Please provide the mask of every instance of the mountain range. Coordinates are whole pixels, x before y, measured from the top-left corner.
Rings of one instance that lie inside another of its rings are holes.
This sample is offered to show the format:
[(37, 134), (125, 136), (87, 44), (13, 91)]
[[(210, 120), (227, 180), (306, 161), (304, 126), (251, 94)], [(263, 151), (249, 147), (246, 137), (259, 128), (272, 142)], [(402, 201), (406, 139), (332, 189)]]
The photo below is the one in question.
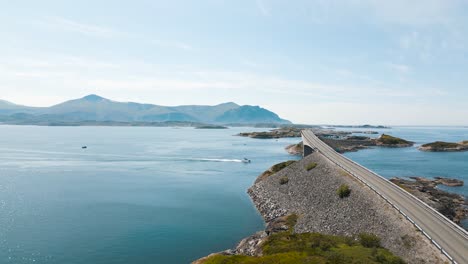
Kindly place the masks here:
[(79, 99), (71, 100), (55, 105), (48, 107), (33, 107), (18, 105), (4, 100), (0, 100), (0, 122), (6, 123), (21, 124), (77, 123), (82, 122), (119, 122), (124, 123), (137, 122), (141, 123), (152, 122), (188, 122), (210, 124), (250, 124), (261, 123), (290, 124), (290, 121), (282, 119), (276, 114), (268, 110), (258, 106), (244, 105), (241, 106), (231, 102), (210, 106), (198, 105), (166, 106), (128, 102), (117, 102), (97, 95), (91, 94)]

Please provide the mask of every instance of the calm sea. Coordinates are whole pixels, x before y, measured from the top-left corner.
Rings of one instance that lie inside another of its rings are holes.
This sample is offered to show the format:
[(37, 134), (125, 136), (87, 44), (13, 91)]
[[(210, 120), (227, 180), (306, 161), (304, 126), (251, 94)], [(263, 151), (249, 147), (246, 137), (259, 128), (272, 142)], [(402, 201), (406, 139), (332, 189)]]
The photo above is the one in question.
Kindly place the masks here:
[[(245, 191), (260, 173), (273, 164), (292, 158), (284, 150), (284, 146), (298, 142), (298, 139), (260, 140), (232, 136), (236, 133), (263, 129), (235, 128), (224, 130), (198, 130), (190, 128), (94, 127), (58, 127), (0, 126), (0, 263), (187, 263), (206, 254), (233, 247), (240, 239), (262, 229), (264, 224)], [(408, 149), (371, 149), (345, 155), (385, 176), (436, 176), (453, 177), (468, 180), (468, 153), (425, 153), (409, 147)], [(468, 138), (468, 128), (437, 128), (403, 127), (381, 131), (420, 143), (438, 140), (460, 141)], [(468, 194), (467, 186), (449, 189)], [(245, 156), (253, 162), (245, 165), (239, 161)]]
[[(263, 221), (245, 192), (258, 175), (273, 164), (291, 158), (284, 150), (284, 146), (298, 139), (257, 140), (232, 135), (254, 128), (236, 128), (224, 130), (201, 130), (190, 128), (112, 127), (60, 127), (0, 126), (0, 263), (168, 263), (187, 263), (209, 253), (233, 247), (239, 240), (263, 228)], [(244, 157), (251, 159), (253, 163), (247, 164), (239, 162)]]

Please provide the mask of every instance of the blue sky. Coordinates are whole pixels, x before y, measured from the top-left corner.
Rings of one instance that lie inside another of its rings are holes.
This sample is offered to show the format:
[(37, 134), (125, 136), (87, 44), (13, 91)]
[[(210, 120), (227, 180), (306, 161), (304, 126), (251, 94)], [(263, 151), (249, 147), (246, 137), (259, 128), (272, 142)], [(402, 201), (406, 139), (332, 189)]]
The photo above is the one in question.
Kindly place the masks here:
[(278, 113), (282, 117), (298, 123), (330, 124), (443, 125), (468, 125), (468, 0), (394, 0), (390, 1), (370, 0), (342, 0), (276, 1), (263, 0), (149, 1), (144, 0), (124, 1), (55, 0), (29, 1), (0, 1), (0, 98), (20, 104), (46, 106), (93, 93), (115, 100), (144, 102), (165, 105), (198, 104), (215, 104), (232, 101), (242, 104), (260, 105)]

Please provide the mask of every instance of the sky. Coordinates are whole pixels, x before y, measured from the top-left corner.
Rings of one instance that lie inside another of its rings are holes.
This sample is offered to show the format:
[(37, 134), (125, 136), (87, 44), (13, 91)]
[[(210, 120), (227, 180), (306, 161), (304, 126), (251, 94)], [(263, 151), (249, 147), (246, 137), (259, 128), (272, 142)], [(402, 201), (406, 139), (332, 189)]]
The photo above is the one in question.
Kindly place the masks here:
[(239, 104), (260, 105), (296, 123), (317, 124), (447, 125), (468, 125), (468, 0), (307, 0), (303, 1), (249, 0), (213, 0), (183, 1), (134, 0), (130, 1), (106, 0), (40, 0), (0, 0), (0, 99), (31, 106), (48, 106), (90, 94), (97, 94), (116, 101), (131, 101), (164, 105), (204, 104), (211, 105), (232, 101)]

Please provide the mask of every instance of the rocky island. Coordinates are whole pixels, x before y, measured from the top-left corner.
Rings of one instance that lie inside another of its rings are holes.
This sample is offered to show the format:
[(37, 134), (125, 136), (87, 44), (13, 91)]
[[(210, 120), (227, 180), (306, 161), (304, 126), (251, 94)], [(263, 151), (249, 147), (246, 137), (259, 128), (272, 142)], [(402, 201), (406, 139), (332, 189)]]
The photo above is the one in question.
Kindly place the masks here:
[(414, 142), (409, 141), (396, 137), (385, 134), (382, 134), (381, 136), (376, 139), (372, 140), (375, 142), (376, 146), (391, 147), (397, 148), (406, 147), (410, 147), (414, 145)]
[(369, 188), (341, 169), (318, 152), (315, 152), (301, 160), (294, 162), (287, 162), (273, 167), (259, 177), (248, 192), (267, 225), (266, 229), (242, 240), (236, 248), (213, 254), (194, 262), (198, 264), (231, 263), (414, 263), (446, 263), (446, 257), (408, 221), (395, 209)]
[(463, 195), (456, 194), (447, 192), (436, 188), (439, 184), (452, 187), (463, 186), (464, 182), (460, 180), (447, 178), (435, 177), (433, 180), (421, 177), (410, 177), (410, 179), (394, 178), (391, 181), (407, 191), (411, 193), (456, 223), (463, 227), (460, 223), (464, 220), (468, 214), (468, 204)]
[(228, 127), (219, 125), (199, 125), (201, 126), (196, 126), (195, 129), (228, 129)]
[(453, 152), (468, 151), (468, 139), (467, 141), (463, 141), (458, 143), (446, 142), (438, 141), (421, 145), (418, 149), (422, 151), (435, 152)]
[(238, 136), (254, 138), (261, 139), (269, 139), (286, 138), (297, 137), (301, 137), (301, 133), (302, 129), (300, 128), (288, 127), (286, 128), (281, 128), (263, 132), (247, 132), (239, 133)]
[[(402, 139), (384, 134), (377, 138), (372, 138), (364, 136), (360, 136), (344, 135), (337, 136), (336, 134), (325, 133), (321, 132), (317, 132), (316, 135), (324, 142), (330, 146), (336, 151), (340, 153), (351, 152), (357, 151), (363, 149), (375, 146), (395, 148), (400, 147), (408, 147), (413, 146), (413, 142)], [(287, 146), (285, 148), (288, 153), (292, 155), (302, 155), (302, 142), (298, 143)]]

